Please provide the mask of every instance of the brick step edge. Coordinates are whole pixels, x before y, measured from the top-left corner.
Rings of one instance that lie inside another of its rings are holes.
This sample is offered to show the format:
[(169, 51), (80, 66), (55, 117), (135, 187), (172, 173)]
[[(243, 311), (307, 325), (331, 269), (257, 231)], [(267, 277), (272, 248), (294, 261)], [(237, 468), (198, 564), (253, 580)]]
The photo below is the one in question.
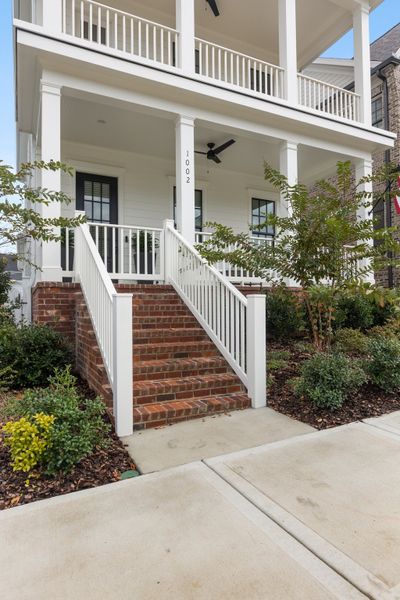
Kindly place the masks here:
[(221, 395), (216, 395), (211, 397), (177, 401), (165, 403), (154, 403), (149, 405), (138, 407), (134, 407), (133, 411), (134, 429), (142, 429), (158, 427), (192, 419), (199, 418), (216, 414), (226, 413), (235, 410), (242, 410), (250, 407), (251, 402), (248, 396), (242, 392), (237, 394)]
[(195, 377), (201, 375), (211, 375), (225, 373), (232, 373), (231, 369), (224, 358), (220, 356), (215, 356), (207, 357), (202, 356), (195, 358), (183, 358), (140, 361), (134, 361), (133, 366), (133, 373), (134, 381), (138, 381), (155, 380), (188, 377)]

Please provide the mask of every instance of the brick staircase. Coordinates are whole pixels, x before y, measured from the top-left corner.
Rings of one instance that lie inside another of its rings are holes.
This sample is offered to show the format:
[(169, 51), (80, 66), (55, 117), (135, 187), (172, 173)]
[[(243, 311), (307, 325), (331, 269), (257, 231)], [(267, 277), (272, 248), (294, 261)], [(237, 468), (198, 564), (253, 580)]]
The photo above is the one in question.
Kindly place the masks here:
[(250, 400), (243, 385), (172, 287), (167, 285), (117, 285), (119, 292), (129, 292), (133, 294), (133, 357), (134, 423), (136, 429), (149, 428), (228, 411), (250, 407)]

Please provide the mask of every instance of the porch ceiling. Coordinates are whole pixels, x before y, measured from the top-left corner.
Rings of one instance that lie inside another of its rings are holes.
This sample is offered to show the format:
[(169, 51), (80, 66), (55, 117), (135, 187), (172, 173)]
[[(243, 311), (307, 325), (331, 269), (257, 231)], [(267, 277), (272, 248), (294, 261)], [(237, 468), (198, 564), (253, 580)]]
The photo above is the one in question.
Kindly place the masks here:
[[(122, 151), (165, 160), (169, 162), (171, 175), (174, 171), (175, 151), (175, 129), (174, 120), (163, 116), (148, 109), (141, 112), (124, 109), (71, 97), (64, 96), (62, 100), (62, 140), (66, 141), (106, 148), (116, 151)], [(264, 161), (270, 162), (275, 168), (279, 168), (279, 140), (238, 132), (198, 121), (195, 128), (195, 149), (205, 151), (209, 141), (218, 145), (233, 137), (237, 142), (221, 155), (222, 165), (217, 165), (200, 155), (196, 155), (196, 170), (204, 177), (211, 171), (239, 172), (262, 178)], [(299, 171), (302, 182), (308, 183), (316, 178), (330, 174), (338, 160), (345, 160), (344, 156), (301, 145), (299, 149)], [(115, 163), (115, 159), (110, 152), (110, 163)]]

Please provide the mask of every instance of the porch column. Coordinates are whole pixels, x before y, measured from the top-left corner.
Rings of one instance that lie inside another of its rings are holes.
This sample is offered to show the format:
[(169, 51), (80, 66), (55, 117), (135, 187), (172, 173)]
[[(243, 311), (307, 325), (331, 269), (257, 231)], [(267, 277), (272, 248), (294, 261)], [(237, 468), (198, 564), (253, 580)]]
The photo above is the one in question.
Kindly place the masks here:
[(195, 71), (195, 46), (194, 42), (195, 32), (195, 19), (194, 0), (176, 0), (176, 29), (179, 33), (179, 38), (177, 56), (177, 66), (186, 74), (193, 75)]
[[(280, 149), (280, 170), (281, 174), (286, 176), (288, 181), (289, 185), (295, 185), (298, 181), (298, 146), (296, 143), (289, 141), (282, 141)], [(292, 208), (291, 203), (281, 196), (280, 199), (280, 212), (283, 217), (292, 217)], [(288, 278), (285, 281), (286, 285), (290, 287), (298, 287), (298, 283), (295, 281)]]
[(61, 33), (63, 25), (62, 22), (62, 0), (42, 0), (42, 12), (43, 16), (42, 21), (43, 27), (47, 32), (52, 34)]
[[(372, 174), (372, 159), (367, 160), (360, 160), (355, 163), (355, 175), (357, 184), (361, 178), (369, 176)], [(370, 219), (372, 222), (373, 218), (372, 208), (373, 206), (373, 199), (367, 202), (367, 206), (362, 206), (358, 209), (357, 218), (361, 220)], [(372, 182), (362, 184), (358, 187), (358, 191), (372, 193), (373, 189)], [(364, 277), (364, 281), (371, 283), (374, 283), (375, 278), (373, 272)], [(370, 240), (370, 245), (373, 245), (373, 240)]]
[(371, 125), (371, 70), (370, 51), (369, 28), (369, 3), (360, 4), (354, 9), (353, 14), (354, 46), (355, 84), (355, 92), (360, 95), (360, 121), (366, 125)]
[(190, 245), (195, 243), (195, 179), (194, 156), (194, 119), (179, 115), (176, 121), (176, 219), (178, 230)]
[(297, 45), (296, 36), (297, 32), (296, 17), (296, 0), (279, 0), (279, 51), (280, 65), (284, 70), (284, 75), (285, 97), (292, 105), (298, 105), (297, 66)]
[[(61, 90), (60, 86), (41, 80), (41, 159), (46, 162), (52, 161), (61, 161)], [(60, 242), (50, 241), (42, 243), (41, 271), (40, 275), (41, 281), (62, 281), (61, 258)], [(43, 170), (41, 174), (41, 186), (52, 191), (61, 191), (61, 171), (51, 171)], [(47, 206), (42, 205), (40, 209), (43, 216), (47, 218), (57, 218), (61, 216), (61, 203), (54, 202)]]

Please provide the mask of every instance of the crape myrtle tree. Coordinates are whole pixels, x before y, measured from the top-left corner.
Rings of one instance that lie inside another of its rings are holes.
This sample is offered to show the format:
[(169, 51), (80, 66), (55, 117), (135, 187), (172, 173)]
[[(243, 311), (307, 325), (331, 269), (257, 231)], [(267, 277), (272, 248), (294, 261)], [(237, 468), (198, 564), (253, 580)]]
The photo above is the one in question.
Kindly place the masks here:
[(48, 206), (53, 203), (70, 203), (70, 199), (63, 191), (51, 191), (45, 188), (30, 186), (29, 181), (36, 170), (44, 170), (59, 171), (72, 175), (71, 169), (61, 162), (52, 161), (48, 162), (38, 161), (22, 164), (19, 170), (14, 172), (12, 168), (0, 161), (0, 252), (11, 247), (16, 251), (12, 254), (20, 260), (25, 260), (29, 263), (29, 259), (24, 253), (18, 254), (18, 250), (22, 243), (30, 239), (45, 241), (61, 241), (61, 228), (75, 228), (86, 219), (82, 217), (72, 218), (60, 217), (54, 218), (45, 216), (41, 213), (40, 206)]
[(273, 244), (258, 244), (251, 239), (252, 232), (237, 234), (229, 227), (216, 223), (208, 223), (214, 234), (197, 247), (202, 256), (211, 264), (223, 260), (252, 272), (255, 276), (272, 283), (290, 281), (301, 287), (310, 331), (314, 345), (319, 351), (330, 347), (336, 297), (340, 292), (359, 286), (376, 271), (389, 264), (397, 264), (396, 260), (388, 257), (396, 256), (400, 248), (393, 236), (394, 228), (377, 229), (377, 223), (367, 215), (374, 202), (374, 193), (365, 191), (364, 184), (370, 182), (382, 182), (394, 177), (389, 166), (357, 182), (350, 162), (338, 162), (335, 177), (331, 180), (320, 180), (311, 189), (302, 184), (289, 185), (287, 178), (265, 163), (265, 179), (280, 193), (281, 197), (290, 207), (287, 216), (269, 215), (259, 229), (269, 225), (274, 227), (277, 233)]

